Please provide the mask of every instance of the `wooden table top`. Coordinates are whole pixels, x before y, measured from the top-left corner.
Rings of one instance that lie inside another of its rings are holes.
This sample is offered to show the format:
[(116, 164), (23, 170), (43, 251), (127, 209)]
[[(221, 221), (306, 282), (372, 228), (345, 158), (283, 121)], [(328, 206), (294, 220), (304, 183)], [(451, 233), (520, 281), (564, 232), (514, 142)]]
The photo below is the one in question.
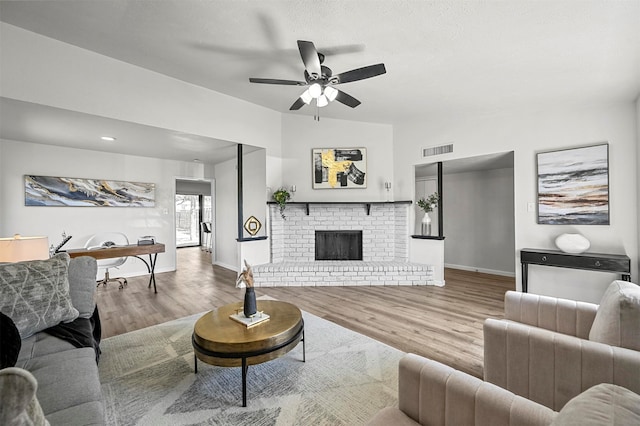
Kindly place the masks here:
[(148, 254), (161, 253), (165, 253), (165, 245), (161, 243), (154, 243), (156, 244), (141, 245), (133, 244), (125, 246), (113, 246), (105, 248), (86, 249), (88, 248), (66, 250), (71, 258), (82, 256), (90, 256), (96, 259), (106, 259), (120, 257), (132, 256)]
[[(303, 322), (301, 311), (294, 305), (283, 301), (257, 300), (257, 309), (269, 315), (270, 319), (262, 323), (249, 328), (231, 319), (230, 315), (242, 310), (243, 303), (239, 302), (227, 305), (205, 314), (195, 323), (193, 337), (194, 343), (205, 350), (230, 356), (234, 358), (224, 358), (205, 355), (194, 345), (196, 356), (203, 361), (213, 365), (226, 366), (240, 366), (242, 356), (257, 352), (267, 352), (247, 359), (249, 366), (277, 358), (292, 349), (302, 338)], [(274, 347), (279, 349), (271, 351)]]

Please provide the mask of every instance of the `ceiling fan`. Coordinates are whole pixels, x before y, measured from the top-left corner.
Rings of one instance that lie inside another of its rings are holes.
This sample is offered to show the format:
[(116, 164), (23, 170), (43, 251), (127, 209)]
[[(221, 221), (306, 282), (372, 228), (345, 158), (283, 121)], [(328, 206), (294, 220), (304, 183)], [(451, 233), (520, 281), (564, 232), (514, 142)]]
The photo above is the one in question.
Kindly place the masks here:
[(310, 104), (315, 98), (317, 107), (323, 107), (335, 100), (353, 108), (357, 107), (361, 102), (350, 95), (334, 87), (335, 85), (357, 81), (377, 76), (387, 72), (383, 63), (368, 66), (333, 75), (332, 70), (323, 64), (325, 56), (317, 51), (313, 43), (309, 41), (297, 40), (298, 48), (305, 67), (304, 73), (305, 81), (259, 78), (249, 78), (251, 83), (305, 86), (309, 86), (291, 106), (289, 110), (299, 110), (302, 106)]

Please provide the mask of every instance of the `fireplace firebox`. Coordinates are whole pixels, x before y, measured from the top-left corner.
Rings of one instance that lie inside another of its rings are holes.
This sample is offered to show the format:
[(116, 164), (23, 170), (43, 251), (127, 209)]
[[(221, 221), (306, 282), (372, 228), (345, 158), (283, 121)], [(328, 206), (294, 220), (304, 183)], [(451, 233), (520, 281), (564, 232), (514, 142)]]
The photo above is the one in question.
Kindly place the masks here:
[(363, 260), (362, 245), (362, 231), (329, 230), (327, 231), (315, 231), (315, 260)]

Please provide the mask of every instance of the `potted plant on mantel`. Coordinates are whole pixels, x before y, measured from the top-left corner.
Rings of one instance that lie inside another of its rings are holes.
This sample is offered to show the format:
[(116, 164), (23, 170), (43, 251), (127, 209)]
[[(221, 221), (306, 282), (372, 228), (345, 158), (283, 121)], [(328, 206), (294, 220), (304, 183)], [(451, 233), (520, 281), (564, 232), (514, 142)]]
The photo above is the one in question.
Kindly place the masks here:
[(425, 198), (420, 198), (417, 202), (417, 204), (425, 213), (421, 223), (421, 234), (425, 236), (431, 236), (431, 219), (429, 216), (429, 212), (431, 212), (438, 206), (439, 200), (439, 195), (436, 191), (434, 193)]
[(280, 211), (281, 216), (285, 221), (286, 219), (284, 212), (286, 207), (286, 203), (291, 197), (289, 191), (283, 187), (281, 187), (273, 193), (273, 199), (278, 203)]

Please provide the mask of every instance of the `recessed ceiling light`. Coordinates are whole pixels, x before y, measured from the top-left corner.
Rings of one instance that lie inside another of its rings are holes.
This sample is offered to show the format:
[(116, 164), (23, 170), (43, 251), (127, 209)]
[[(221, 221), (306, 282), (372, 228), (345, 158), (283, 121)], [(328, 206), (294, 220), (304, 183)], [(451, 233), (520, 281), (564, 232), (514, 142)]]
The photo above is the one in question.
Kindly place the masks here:
[(202, 160), (197, 158), (193, 159), (193, 162), (202, 162)]
[(105, 141), (115, 141), (116, 139), (115, 137), (107, 136), (102, 136), (101, 139)]

